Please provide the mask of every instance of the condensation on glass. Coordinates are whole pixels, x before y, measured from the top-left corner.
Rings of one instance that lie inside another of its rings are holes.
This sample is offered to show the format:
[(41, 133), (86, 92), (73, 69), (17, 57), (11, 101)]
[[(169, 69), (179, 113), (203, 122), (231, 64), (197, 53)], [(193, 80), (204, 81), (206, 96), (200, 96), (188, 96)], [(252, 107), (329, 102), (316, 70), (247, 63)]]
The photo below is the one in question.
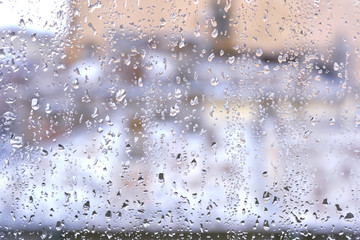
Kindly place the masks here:
[(7, 239), (50, 238), (61, 239), (101, 237), (116, 238), (190, 238), (194, 236), (223, 239), (228, 238), (349, 238), (359, 238), (360, 205), (359, 194), (360, 173), (359, 36), (360, 3), (356, 0), (307, 0), (303, 1), (215, 0), (50, 0), (7, 1), (0, 1), (0, 129), (1, 133), (0, 156), (0, 237)]

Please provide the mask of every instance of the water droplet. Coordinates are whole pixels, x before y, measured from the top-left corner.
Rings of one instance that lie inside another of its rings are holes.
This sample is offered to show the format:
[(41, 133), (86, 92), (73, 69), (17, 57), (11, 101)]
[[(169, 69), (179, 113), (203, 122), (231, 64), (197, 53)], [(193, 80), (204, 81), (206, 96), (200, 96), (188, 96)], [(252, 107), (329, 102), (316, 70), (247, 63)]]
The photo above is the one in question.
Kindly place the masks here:
[(197, 166), (197, 162), (194, 158), (191, 162), (191, 166), (194, 168)]
[(270, 199), (272, 195), (270, 192), (266, 191), (263, 193), (263, 200), (264, 202), (268, 202)]
[(339, 64), (336, 62), (335, 61), (333, 67), (335, 71), (338, 71), (340, 68)]
[(3, 115), (4, 121), (4, 125), (8, 126), (12, 125), (13, 121), (17, 120), (16, 119), (16, 115), (12, 112), (8, 111), (9, 112), (5, 112)]
[(84, 211), (89, 211), (90, 207), (90, 201), (86, 201), (83, 206)]
[(315, 81), (321, 81), (321, 76), (320, 75), (316, 75), (315, 77)]
[(175, 98), (181, 98), (182, 94), (182, 93), (181, 89), (175, 89)]
[(176, 103), (175, 106), (171, 107), (170, 110), (170, 116), (176, 116), (180, 111), (180, 109)]
[(23, 138), (19, 136), (17, 136), (15, 137), (10, 140), (10, 144), (11, 144), (13, 148), (21, 148), (23, 145)]
[(354, 220), (354, 215), (353, 214), (349, 212), (349, 214), (348, 212), (344, 218), (346, 221), (351, 222)]
[(91, 116), (93, 118), (94, 118), (98, 117), (99, 113), (98, 115), (98, 109), (96, 106), (93, 113)]
[(212, 32), (211, 34), (212, 38), (216, 38), (218, 35), (218, 30), (216, 27)]
[(42, 149), (41, 154), (41, 156), (46, 157), (48, 155), (48, 151), (44, 149)]
[(116, 96), (116, 101), (120, 102), (123, 101), (123, 100), (126, 96), (126, 91), (124, 89), (120, 89), (122, 90), (117, 91)]
[(61, 230), (63, 226), (61, 222), (59, 221), (58, 220), (55, 227), (57, 231), (60, 231)]
[(269, 74), (270, 73), (270, 69), (268, 65), (265, 65), (263, 68), (263, 73), (265, 74)]
[(112, 212), (109, 210), (108, 210), (105, 215), (105, 219), (108, 221), (111, 220), (112, 216)]
[(198, 105), (199, 104), (198, 99), (198, 98), (196, 95), (194, 98), (190, 100), (190, 105), (195, 106), (193, 105)]
[(228, 62), (229, 64), (233, 64), (235, 60), (235, 56), (232, 56), (228, 58)]
[(215, 154), (216, 156), (217, 144), (216, 142), (212, 142), (211, 147), (213, 154)]
[(180, 152), (178, 155), (177, 153), (176, 159), (177, 163), (181, 163), (182, 161), (182, 156)]
[(213, 58), (215, 57), (215, 53), (211, 53), (208, 58), (208, 61), (211, 62), (212, 62)]
[(263, 177), (267, 177), (268, 176), (268, 172), (266, 171), (265, 171), (262, 173)]
[(132, 148), (130, 144), (128, 144), (130, 143), (126, 144), (125, 149), (126, 153), (129, 154), (131, 152)]
[(165, 19), (163, 18), (161, 18), (160, 21), (161, 25), (163, 26), (167, 23)]
[(158, 179), (159, 183), (164, 183), (165, 181), (164, 177), (164, 173), (159, 173), (158, 175)]
[(63, 149), (64, 151), (64, 146), (62, 144), (58, 144), (58, 150), (62, 151)]
[(263, 50), (260, 48), (259, 47), (256, 51), (256, 53), (255, 53), (257, 57), (261, 57), (263, 54)]
[(265, 231), (268, 231), (270, 228), (268, 221), (269, 220), (264, 220), (263, 227)]
[(50, 105), (48, 102), (45, 107), (45, 113), (50, 114), (52, 110)]
[(39, 102), (37, 98), (33, 98), (31, 101), (31, 108), (36, 111), (37, 110), (39, 109)]
[(333, 124), (334, 126), (336, 122), (335, 118), (331, 118), (329, 121), (329, 125), (333, 126)]
[(219, 79), (216, 77), (212, 77), (210, 81), (211, 85), (214, 86), (218, 85), (219, 83)]

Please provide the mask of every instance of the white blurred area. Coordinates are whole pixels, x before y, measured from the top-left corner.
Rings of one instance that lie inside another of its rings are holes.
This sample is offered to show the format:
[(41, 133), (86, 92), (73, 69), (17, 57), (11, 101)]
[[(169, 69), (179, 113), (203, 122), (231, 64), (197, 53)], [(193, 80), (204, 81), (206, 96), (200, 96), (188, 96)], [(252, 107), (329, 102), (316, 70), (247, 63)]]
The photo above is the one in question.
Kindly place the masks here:
[(64, 31), (69, 17), (69, 4), (67, 0), (19, 0), (15, 1), (7, 0), (3, 0), (0, 4), (0, 28), (6, 28), (17, 27), (26, 28), (33, 31), (42, 32), (49, 32), (51, 33)]

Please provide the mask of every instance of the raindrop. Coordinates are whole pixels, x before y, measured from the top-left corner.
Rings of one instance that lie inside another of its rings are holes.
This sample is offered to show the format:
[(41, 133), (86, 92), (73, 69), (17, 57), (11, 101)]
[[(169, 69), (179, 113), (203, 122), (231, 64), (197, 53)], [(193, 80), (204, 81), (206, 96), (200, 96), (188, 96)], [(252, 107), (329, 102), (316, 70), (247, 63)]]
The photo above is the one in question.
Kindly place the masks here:
[(335, 61), (333, 67), (335, 71), (338, 71), (340, 68), (339, 64), (336, 62)]
[(268, 221), (269, 220), (264, 220), (263, 227), (265, 231), (268, 231), (270, 228)]
[(59, 231), (62, 229), (62, 223), (59, 221), (57, 221), (55, 228), (58, 232)]
[(161, 18), (160, 21), (161, 25), (163, 26), (167, 23), (165, 19), (163, 18)]
[(176, 106), (171, 107), (170, 110), (170, 116), (176, 116), (180, 111), (180, 110), (177, 104), (174, 105)]
[(213, 58), (215, 57), (215, 53), (211, 53), (208, 58), (208, 61), (211, 62), (212, 62)]
[(256, 55), (257, 57), (261, 57), (263, 54), (263, 50), (260, 48), (259, 47), (256, 51)]
[(217, 144), (216, 142), (212, 142), (211, 147), (213, 154), (215, 154), (216, 156)]
[(211, 85), (214, 86), (218, 85), (219, 83), (219, 79), (216, 77), (212, 77), (210, 81)]
[(235, 56), (232, 56), (228, 58), (228, 62), (229, 64), (233, 64), (235, 60)]
[(83, 206), (84, 211), (89, 211), (90, 207), (90, 201), (86, 201)]
[(191, 162), (191, 166), (194, 168), (197, 166), (197, 162), (194, 158)]
[(193, 105), (198, 105), (199, 103), (198, 98), (196, 95), (194, 98), (190, 100), (190, 105), (195, 106)]
[(164, 173), (159, 173), (158, 175), (158, 179), (159, 183), (164, 183), (165, 181), (164, 177)]
[(212, 32), (211, 34), (212, 38), (216, 38), (218, 35), (218, 30), (216, 27)]
[(181, 89), (175, 89), (175, 98), (181, 98), (182, 94), (182, 93)]
[(113, 213), (109, 210), (108, 210), (105, 215), (105, 218), (107, 221), (111, 220), (112, 214)]
[(268, 65), (265, 65), (263, 68), (263, 73), (265, 74), (269, 74), (270, 73), (270, 69)]
[(116, 96), (116, 101), (120, 102), (123, 101), (123, 100), (126, 96), (126, 91), (124, 89), (120, 89), (122, 90), (117, 91)]
[(45, 107), (45, 113), (50, 114), (52, 110), (50, 105), (48, 102)]
[(61, 150), (59, 151), (64, 150), (64, 146), (62, 144), (58, 144), (58, 150)]
[(23, 138), (19, 136), (17, 136), (15, 137), (10, 140), (10, 144), (11, 144), (13, 148), (21, 148), (23, 145)]
[(39, 109), (39, 102), (37, 98), (33, 98), (31, 101), (31, 108), (36, 111), (37, 110)]
[(266, 191), (263, 193), (263, 200), (264, 202), (268, 202), (270, 199), (272, 194), (270, 192)]
[(176, 159), (177, 163), (181, 163), (182, 161), (182, 156), (180, 152), (178, 155), (177, 153)]
[(41, 154), (41, 156), (46, 157), (48, 155), (48, 151), (44, 149), (42, 149)]
[(334, 126), (336, 122), (335, 118), (331, 118), (329, 121), (329, 125), (333, 126), (333, 124)]
[(354, 215), (353, 214), (349, 212), (349, 214), (348, 212), (344, 218), (346, 221), (351, 222), (354, 220)]
[(132, 148), (130, 144), (128, 144), (130, 143), (126, 144), (125, 149), (126, 153), (129, 154), (131, 152)]

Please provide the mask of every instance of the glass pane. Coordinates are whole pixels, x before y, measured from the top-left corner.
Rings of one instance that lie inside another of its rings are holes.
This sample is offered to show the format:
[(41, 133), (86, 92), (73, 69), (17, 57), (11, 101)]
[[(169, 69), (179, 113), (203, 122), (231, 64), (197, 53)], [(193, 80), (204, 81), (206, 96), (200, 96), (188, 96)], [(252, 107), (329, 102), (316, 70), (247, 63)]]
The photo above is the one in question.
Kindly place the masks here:
[(189, 239), (193, 237), (214, 239), (263, 238), (308, 239), (358, 239), (360, 166), (359, 129), (360, 120), (359, 89), (359, 2), (334, 0), (285, 1), (227, 0), (135, 0), (50, 0), (13, 1), (0, 1), (0, 117), (1, 142), (0, 149), (0, 236), (5, 239), (81, 239), (85, 238), (144, 239)]

